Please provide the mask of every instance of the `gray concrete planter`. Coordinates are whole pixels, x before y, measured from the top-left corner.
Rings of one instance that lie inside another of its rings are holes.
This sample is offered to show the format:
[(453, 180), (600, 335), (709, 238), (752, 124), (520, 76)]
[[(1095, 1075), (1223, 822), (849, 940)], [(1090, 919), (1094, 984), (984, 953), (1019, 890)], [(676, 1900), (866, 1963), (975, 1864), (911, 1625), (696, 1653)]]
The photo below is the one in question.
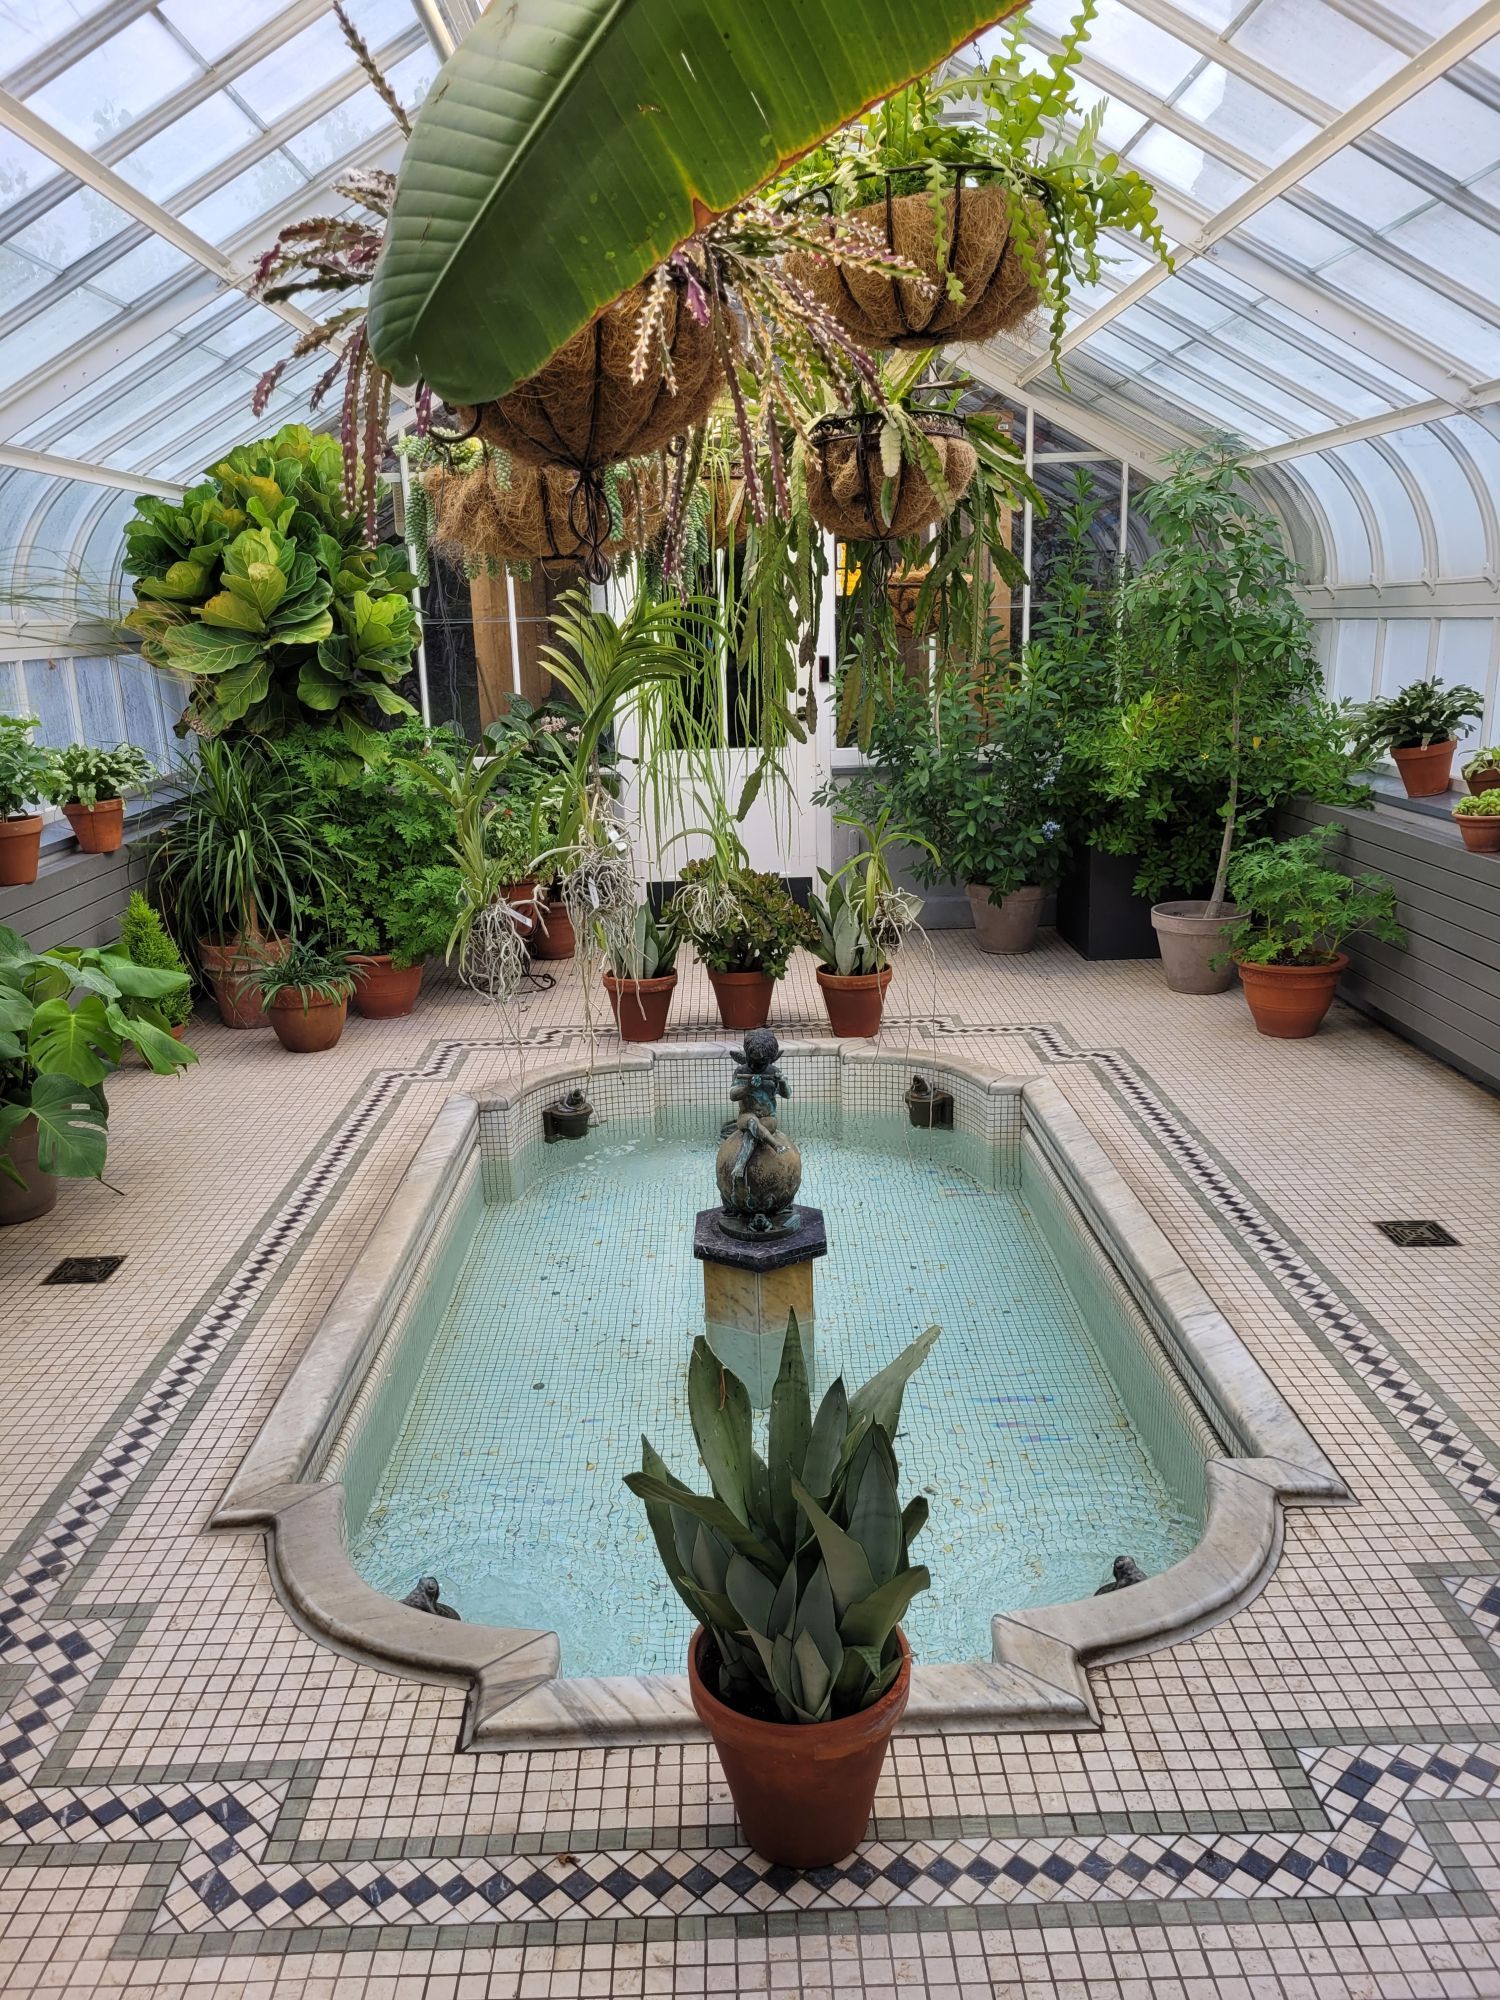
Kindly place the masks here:
[(1172, 992), (1195, 995), (1215, 994), (1227, 991), (1234, 979), (1234, 968), (1227, 956), (1226, 928), (1243, 914), (1233, 905), (1225, 904), (1217, 917), (1207, 917), (1207, 903), (1199, 899), (1159, 903), (1152, 908), (1151, 919), (1157, 938), (1166, 983)]
[(981, 884), (968, 884), (967, 893), (973, 916), (978, 945), (982, 951), (997, 955), (1019, 954), (1031, 950), (1036, 942), (1044, 891), (1039, 887), (1023, 887), (993, 901), (991, 888)]

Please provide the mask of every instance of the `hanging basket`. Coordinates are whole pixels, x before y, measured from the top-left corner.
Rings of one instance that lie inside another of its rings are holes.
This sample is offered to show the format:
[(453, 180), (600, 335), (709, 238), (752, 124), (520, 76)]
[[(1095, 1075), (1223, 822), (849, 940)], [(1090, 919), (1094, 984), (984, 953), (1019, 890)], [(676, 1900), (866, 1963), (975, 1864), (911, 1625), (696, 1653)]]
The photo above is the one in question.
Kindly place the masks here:
[(614, 502), (601, 474), (581, 475), (570, 468), (511, 465), (509, 484), (501, 484), (488, 463), (466, 472), (436, 466), (422, 477), (431, 509), (436, 546), (460, 560), (505, 564), (540, 562), (547, 570), (581, 568), (590, 581), (603, 582), (613, 561), (627, 549), (640, 546), (661, 521), (660, 475), (631, 471), (614, 481)]
[(922, 466), (905, 455), (889, 480), (882, 468), (880, 439), (887, 419), (877, 412), (824, 418), (812, 428), (807, 463), (808, 509), (819, 525), (846, 541), (904, 540), (941, 519), (967, 490), (977, 468), (977, 455), (967, 436), (962, 418), (946, 413), (913, 414), (913, 421), (931, 443), (943, 467), (947, 498), (941, 499)]
[(656, 352), (649, 355), (644, 379), (634, 383), (630, 375), (649, 281), (634, 287), (561, 347), (541, 370), (497, 401), (456, 411), (463, 430), (533, 466), (561, 465), (586, 473), (658, 450), (705, 419), (723, 382), (711, 325), (701, 324), (687, 307), (684, 284), (674, 276), (661, 336), (675, 375), (675, 393), (664, 380)]
[[(952, 192), (937, 199), (930, 193), (893, 194), (889, 175), (882, 198), (854, 211), (852, 216), (923, 273), (926, 283), (834, 263), (802, 253), (788, 260), (790, 269), (853, 338), (870, 347), (922, 348), (944, 343), (982, 341), (1020, 324), (1036, 309), (1040, 297), (1016, 243), (1005, 192), (994, 186), (965, 186), (960, 178)], [(1033, 206), (1033, 221), (1039, 246), (1045, 219), (1039, 204)], [(838, 242), (839, 220), (827, 224), (830, 240)], [(949, 278), (956, 279), (962, 295), (953, 296)]]

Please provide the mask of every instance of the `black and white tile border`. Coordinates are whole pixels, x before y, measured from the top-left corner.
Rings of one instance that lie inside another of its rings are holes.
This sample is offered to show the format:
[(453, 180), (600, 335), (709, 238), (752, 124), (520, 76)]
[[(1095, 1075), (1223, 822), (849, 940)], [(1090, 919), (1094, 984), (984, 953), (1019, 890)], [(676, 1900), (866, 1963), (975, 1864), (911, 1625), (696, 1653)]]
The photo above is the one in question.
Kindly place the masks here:
[[(287, 1784), (272, 1778), (80, 1787), (33, 1782), (122, 1628), (114, 1618), (48, 1618), (47, 1609), (299, 1244), (379, 1119), (407, 1083), (448, 1079), (470, 1051), (506, 1045), (480, 1037), (440, 1042), (420, 1065), (379, 1072), (216, 1297), (174, 1350), (93, 1464), (71, 1488), (0, 1587), (0, 1687), (21, 1683), (0, 1720), (0, 1852), (54, 1847), (86, 1858), (91, 1844), (182, 1839), (188, 1851), (155, 1907), (154, 1930), (177, 1935), (314, 1926), (320, 1929), (647, 1917), (690, 1917), (993, 1904), (1437, 1895), (1450, 1886), (1411, 1808), (1500, 1797), (1500, 1745), (1364, 1744), (1298, 1751), (1328, 1824), (1324, 1830), (1211, 1834), (1124, 1833), (868, 1843), (847, 1865), (805, 1876), (774, 1868), (734, 1847), (611, 1851), (594, 1854), (267, 1863), (263, 1854), (286, 1802)], [(929, 1036), (1024, 1036), (1049, 1064), (1094, 1064), (1256, 1260), (1326, 1335), (1437, 1470), (1489, 1524), (1500, 1514), (1500, 1474), (1333, 1289), (1271, 1225), (1117, 1050), (1077, 1048), (1049, 1024), (971, 1023), (939, 1014), (890, 1023), (894, 1030)], [(1475, 1577), (1443, 1580), (1459, 1610), (1500, 1654), (1500, 1582)], [(527, 1048), (561, 1048), (579, 1033), (553, 1026), (521, 1038)]]

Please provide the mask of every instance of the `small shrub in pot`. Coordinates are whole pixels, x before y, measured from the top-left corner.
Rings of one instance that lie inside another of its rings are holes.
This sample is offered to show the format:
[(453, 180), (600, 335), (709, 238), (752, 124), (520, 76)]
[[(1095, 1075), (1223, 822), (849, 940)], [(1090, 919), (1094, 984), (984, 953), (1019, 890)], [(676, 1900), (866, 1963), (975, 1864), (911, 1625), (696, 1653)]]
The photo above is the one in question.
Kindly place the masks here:
[(1461, 768), (1462, 775), (1471, 793), (1477, 794), (1487, 790), (1500, 789), (1500, 746), (1491, 745), (1482, 747), (1467, 758)]
[(56, 799), (59, 782), (55, 753), (35, 744), (30, 737), (37, 719), (0, 715), (0, 886), (23, 886), (37, 880), (43, 817), (37, 808)]
[(811, 919), (797, 905), (779, 876), (745, 866), (742, 850), (727, 862), (720, 853), (687, 864), (665, 914), (681, 937), (691, 943), (711, 982), (724, 1027), (739, 1030), (765, 1025), (775, 984), (784, 977), (793, 952), (813, 939)]

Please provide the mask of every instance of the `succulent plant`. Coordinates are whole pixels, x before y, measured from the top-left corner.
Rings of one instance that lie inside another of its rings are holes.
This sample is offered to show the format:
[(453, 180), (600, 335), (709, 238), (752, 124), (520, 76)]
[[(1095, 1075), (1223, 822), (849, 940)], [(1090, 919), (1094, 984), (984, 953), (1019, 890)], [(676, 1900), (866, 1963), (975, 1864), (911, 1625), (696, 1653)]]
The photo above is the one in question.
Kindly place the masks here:
[(792, 1315), (770, 1404), (766, 1457), (754, 1450), (748, 1393), (701, 1337), (694, 1344), (688, 1372), (689, 1416), (713, 1493), (702, 1497), (676, 1479), (644, 1437), (642, 1469), (624, 1481), (644, 1503), (659, 1552), (674, 1588), (710, 1636), (717, 1659), (717, 1696), (733, 1709), (787, 1722), (814, 1724), (857, 1712), (879, 1700), (899, 1675), (902, 1657), (897, 1628), (912, 1600), (931, 1583), (928, 1569), (909, 1561), (909, 1547), (927, 1520), (927, 1503), (919, 1496), (900, 1508), (893, 1446), (905, 1385), (930, 1350), (940, 1330), (931, 1327), (853, 1395), (836, 1379), (813, 1416), (802, 1338)]
[(598, 927), (601, 940), (608, 951), (611, 975), (618, 981), (633, 981), (665, 977), (673, 972), (680, 943), (679, 933), (669, 919), (655, 917), (647, 903), (637, 907), (627, 941), (622, 939), (610, 940), (602, 923)]

